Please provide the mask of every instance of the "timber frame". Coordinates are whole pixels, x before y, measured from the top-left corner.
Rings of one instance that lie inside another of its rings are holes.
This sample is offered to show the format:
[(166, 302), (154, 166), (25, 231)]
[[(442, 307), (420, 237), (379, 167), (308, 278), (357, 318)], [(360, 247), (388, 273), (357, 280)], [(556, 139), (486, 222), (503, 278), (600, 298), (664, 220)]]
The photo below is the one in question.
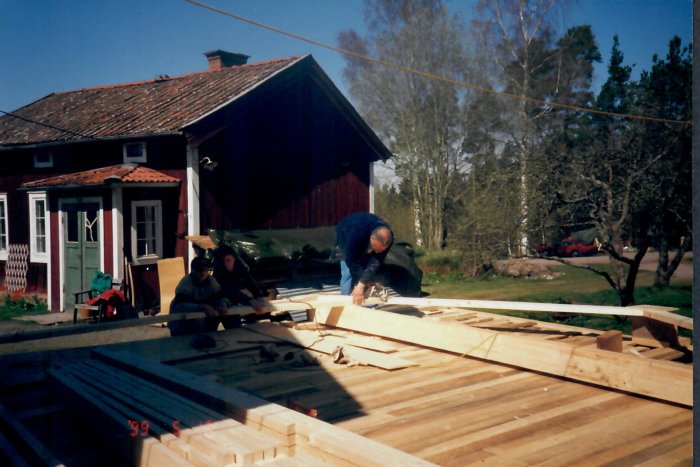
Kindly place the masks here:
[[(347, 296), (317, 295), (271, 302), (270, 315), (306, 312), (307, 321), (292, 323), (263, 322), (215, 334), (222, 345), (204, 354), (190, 348), (188, 336), (122, 344), (85, 351), (80, 361), (62, 361), (47, 371), (48, 379), (69, 409), (89, 418), (132, 464), (149, 465), (318, 465), (433, 465), (427, 461), (453, 463), (462, 458), (439, 453), (440, 445), (458, 451), (460, 441), (440, 438), (412, 455), (361, 434), (386, 431), (383, 424), (388, 415), (377, 414), (377, 428), (351, 420), (336, 426), (318, 419), (316, 409), (293, 399), (278, 404), (226, 385), (212, 369), (227, 368), (227, 358), (273, 346), (300, 346), (311, 354), (329, 355), (333, 362), (372, 367), (380, 384), (381, 374), (398, 381), (402, 374), (441, 374), (417, 355), (443, 355), (453, 361), (493, 366), (509, 378), (524, 379), (529, 371), (548, 381), (544, 391), (581, 382), (598, 392), (586, 400), (571, 395), (572, 401), (522, 420), (516, 420), (464, 437), (479, 445), (509, 426), (526, 429), (528, 423), (566, 414), (564, 407), (582, 411), (591, 404), (637, 399), (651, 404), (645, 413), (654, 413), (681, 428), (693, 402), (692, 365), (681, 362), (693, 353), (688, 340), (676, 337), (674, 345), (649, 337), (636, 339), (616, 331), (602, 332), (492, 314), (482, 310), (525, 310), (547, 312), (627, 315), (676, 328), (692, 328), (692, 319), (672, 313), (674, 309), (644, 306), (626, 308), (468, 300), (419, 299), (395, 297), (384, 302), (370, 298), (371, 308), (349, 304)], [(202, 318), (202, 314), (196, 313), (90, 325), (83, 325), (0, 337), (0, 344), (68, 334), (112, 330), (174, 320)], [(44, 459), (56, 460), (54, 455), (0, 403), (0, 423), (18, 434), (9, 441), (27, 440), (17, 456), (30, 449)], [(508, 462), (530, 451), (515, 444), (512, 451), (489, 451), (486, 460)], [(661, 454), (642, 454), (657, 460), (686, 459), (693, 452), (681, 446), (667, 459)], [(521, 386), (523, 404), (537, 395), (528, 383)], [(410, 398), (390, 410), (399, 414), (413, 409)], [(463, 378), (474, 378), (489, 372), (467, 366)], [(566, 450), (557, 457), (545, 458), (553, 465), (566, 465)], [(233, 307), (228, 313), (246, 315), (253, 311), (246, 307)], [(147, 433), (130, 422), (150, 420)], [(617, 458), (598, 456), (589, 465), (608, 462)], [(641, 457), (635, 446), (622, 451)], [(265, 386), (278, 393), (273, 379)], [(347, 430), (362, 425), (360, 435)], [(667, 406), (672, 418), (661, 412)], [(463, 391), (458, 386), (447, 392)], [(192, 371), (207, 378), (193, 377)]]

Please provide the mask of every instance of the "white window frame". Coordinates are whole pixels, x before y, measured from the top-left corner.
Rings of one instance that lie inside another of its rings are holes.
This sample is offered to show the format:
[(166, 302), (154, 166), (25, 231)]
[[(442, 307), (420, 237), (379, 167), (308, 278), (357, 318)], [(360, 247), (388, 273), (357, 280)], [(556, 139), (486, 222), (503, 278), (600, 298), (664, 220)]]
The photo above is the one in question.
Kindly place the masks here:
[[(142, 142), (127, 142), (123, 144), (123, 159), (124, 163), (138, 163), (147, 162), (147, 150), (145, 142), (141, 141)], [(128, 153), (127, 146), (140, 145), (142, 149), (142, 155), (139, 157), (128, 157)]]
[(0, 260), (7, 260), (8, 255), (9, 243), (9, 225), (8, 202), (7, 193), (0, 193), (0, 201), (4, 206), (5, 220), (4, 218), (5, 236), (5, 246), (3, 250), (1, 243), (0, 246)]
[(36, 151), (33, 155), (33, 159), (34, 167), (37, 168), (52, 168), (54, 164), (53, 163), (53, 156), (51, 152), (45, 153), (48, 157), (48, 161), (39, 161), (37, 157), (41, 154), (37, 152)]
[[(50, 247), (49, 220), (49, 216), (48, 201), (46, 192), (33, 192), (28, 194), (29, 198), (30, 253), (30, 262), (39, 263), (48, 263)], [(44, 226), (45, 248), (45, 252), (39, 252), (37, 248), (36, 215), (36, 201), (44, 201)]]
[[(133, 201), (131, 205), (131, 253), (133, 264), (137, 265), (154, 263), (162, 257), (163, 248), (162, 243), (163, 232), (162, 219), (162, 200), (146, 200), (144, 201)], [(137, 256), (137, 231), (136, 226), (137, 222), (136, 213), (138, 207), (155, 207), (155, 221), (156, 253), (141, 256)]]

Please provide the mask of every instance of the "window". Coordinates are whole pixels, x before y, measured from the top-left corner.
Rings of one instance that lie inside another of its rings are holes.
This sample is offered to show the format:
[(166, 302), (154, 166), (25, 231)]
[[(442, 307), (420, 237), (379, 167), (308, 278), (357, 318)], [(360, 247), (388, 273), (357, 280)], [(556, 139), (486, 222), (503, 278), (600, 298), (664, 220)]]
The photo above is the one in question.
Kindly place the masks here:
[(7, 194), (2, 193), (4, 194), (0, 194), (0, 259), (5, 260), (7, 259), (8, 249), (8, 216), (7, 209), (8, 205), (7, 200)]
[(135, 264), (154, 261), (162, 256), (162, 224), (161, 220), (162, 212), (162, 205), (161, 201), (136, 201), (132, 203), (132, 255)]
[(42, 192), (40, 193), (29, 193), (29, 211), (30, 233), (30, 262), (48, 262), (48, 211), (46, 194)]
[(131, 143), (124, 143), (123, 148), (123, 158), (125, 163), (134, 162), (147, 162), (146, 146), (145, 142), (133, 142)]
[(38, 152), (34, 154), (34, 168), (49, 168), (53, 167), (53, 160), (52, 153), (48, 152)]

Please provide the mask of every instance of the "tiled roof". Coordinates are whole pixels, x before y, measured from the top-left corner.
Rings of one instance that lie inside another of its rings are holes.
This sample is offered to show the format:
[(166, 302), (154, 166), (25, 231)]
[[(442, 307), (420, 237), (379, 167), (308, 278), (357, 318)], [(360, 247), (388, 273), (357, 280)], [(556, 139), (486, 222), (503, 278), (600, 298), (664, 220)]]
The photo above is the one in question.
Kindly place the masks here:
[[(199, 72), (171, 78), (164, 78), (141, 82), (91, 88), (51, 94), (13, 112), (20, 119), (10, 115), (0, 116), (0, 144), (5, 146), (64, 141), (76, 141), (88, 138), (104, 138), (154, 135), (178, 132), (184, 127), (234, 99), (281, 70), (302, 60), (299, 56), (242, 65), (215, 71)], [(43, 123), (56, 128), (34, 124), (26, 120)]]
[(52, 177), (40, 180), (24, 183), (21, 187), (26, 189), (37, 188), (68, 187), (85, 186), (96, 186), (110, 183), (180, 183), (178, 179), (149, 168), (144, 167), (133, 164), (120, 164), (86, 171)]

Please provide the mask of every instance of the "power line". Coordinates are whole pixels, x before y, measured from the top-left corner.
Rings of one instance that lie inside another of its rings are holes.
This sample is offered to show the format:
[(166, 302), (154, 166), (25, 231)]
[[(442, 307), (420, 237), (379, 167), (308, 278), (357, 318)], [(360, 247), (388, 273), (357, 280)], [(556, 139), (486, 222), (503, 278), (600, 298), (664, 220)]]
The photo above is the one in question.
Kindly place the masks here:
[(18, 115), (11, 112), (0, 110), (0, 113), (22, 120), (26, 122), (49, 128), (77, 136), (88, 139), (93, 139), (93, 137), (85, 135), (81, 133), (66, 129), (54, 126), (46, 123), (40, 122), (27, 118)]
[(338, 47), (312, 39), (262, 23), (258, 21), (194, 0), (184, 0), (192, 4), (261, 28), (321, 47), (325, 48), (387, 67), (396, 69), (433, 80), (439, 81), (482, 92), (547, 106), (576, 111), (615, 117), (620, 117), (662, 123), (692, 125), (691, 121), (676, 120), (653, 117), (635, 114), (622, 114), (604, 111), (596, 109), (554, 102), (549, 102), (529, 97), (496, 90), (453, 79), (440, 76), (427, 72), (406, 67), (399, 64), (376, 58)]

